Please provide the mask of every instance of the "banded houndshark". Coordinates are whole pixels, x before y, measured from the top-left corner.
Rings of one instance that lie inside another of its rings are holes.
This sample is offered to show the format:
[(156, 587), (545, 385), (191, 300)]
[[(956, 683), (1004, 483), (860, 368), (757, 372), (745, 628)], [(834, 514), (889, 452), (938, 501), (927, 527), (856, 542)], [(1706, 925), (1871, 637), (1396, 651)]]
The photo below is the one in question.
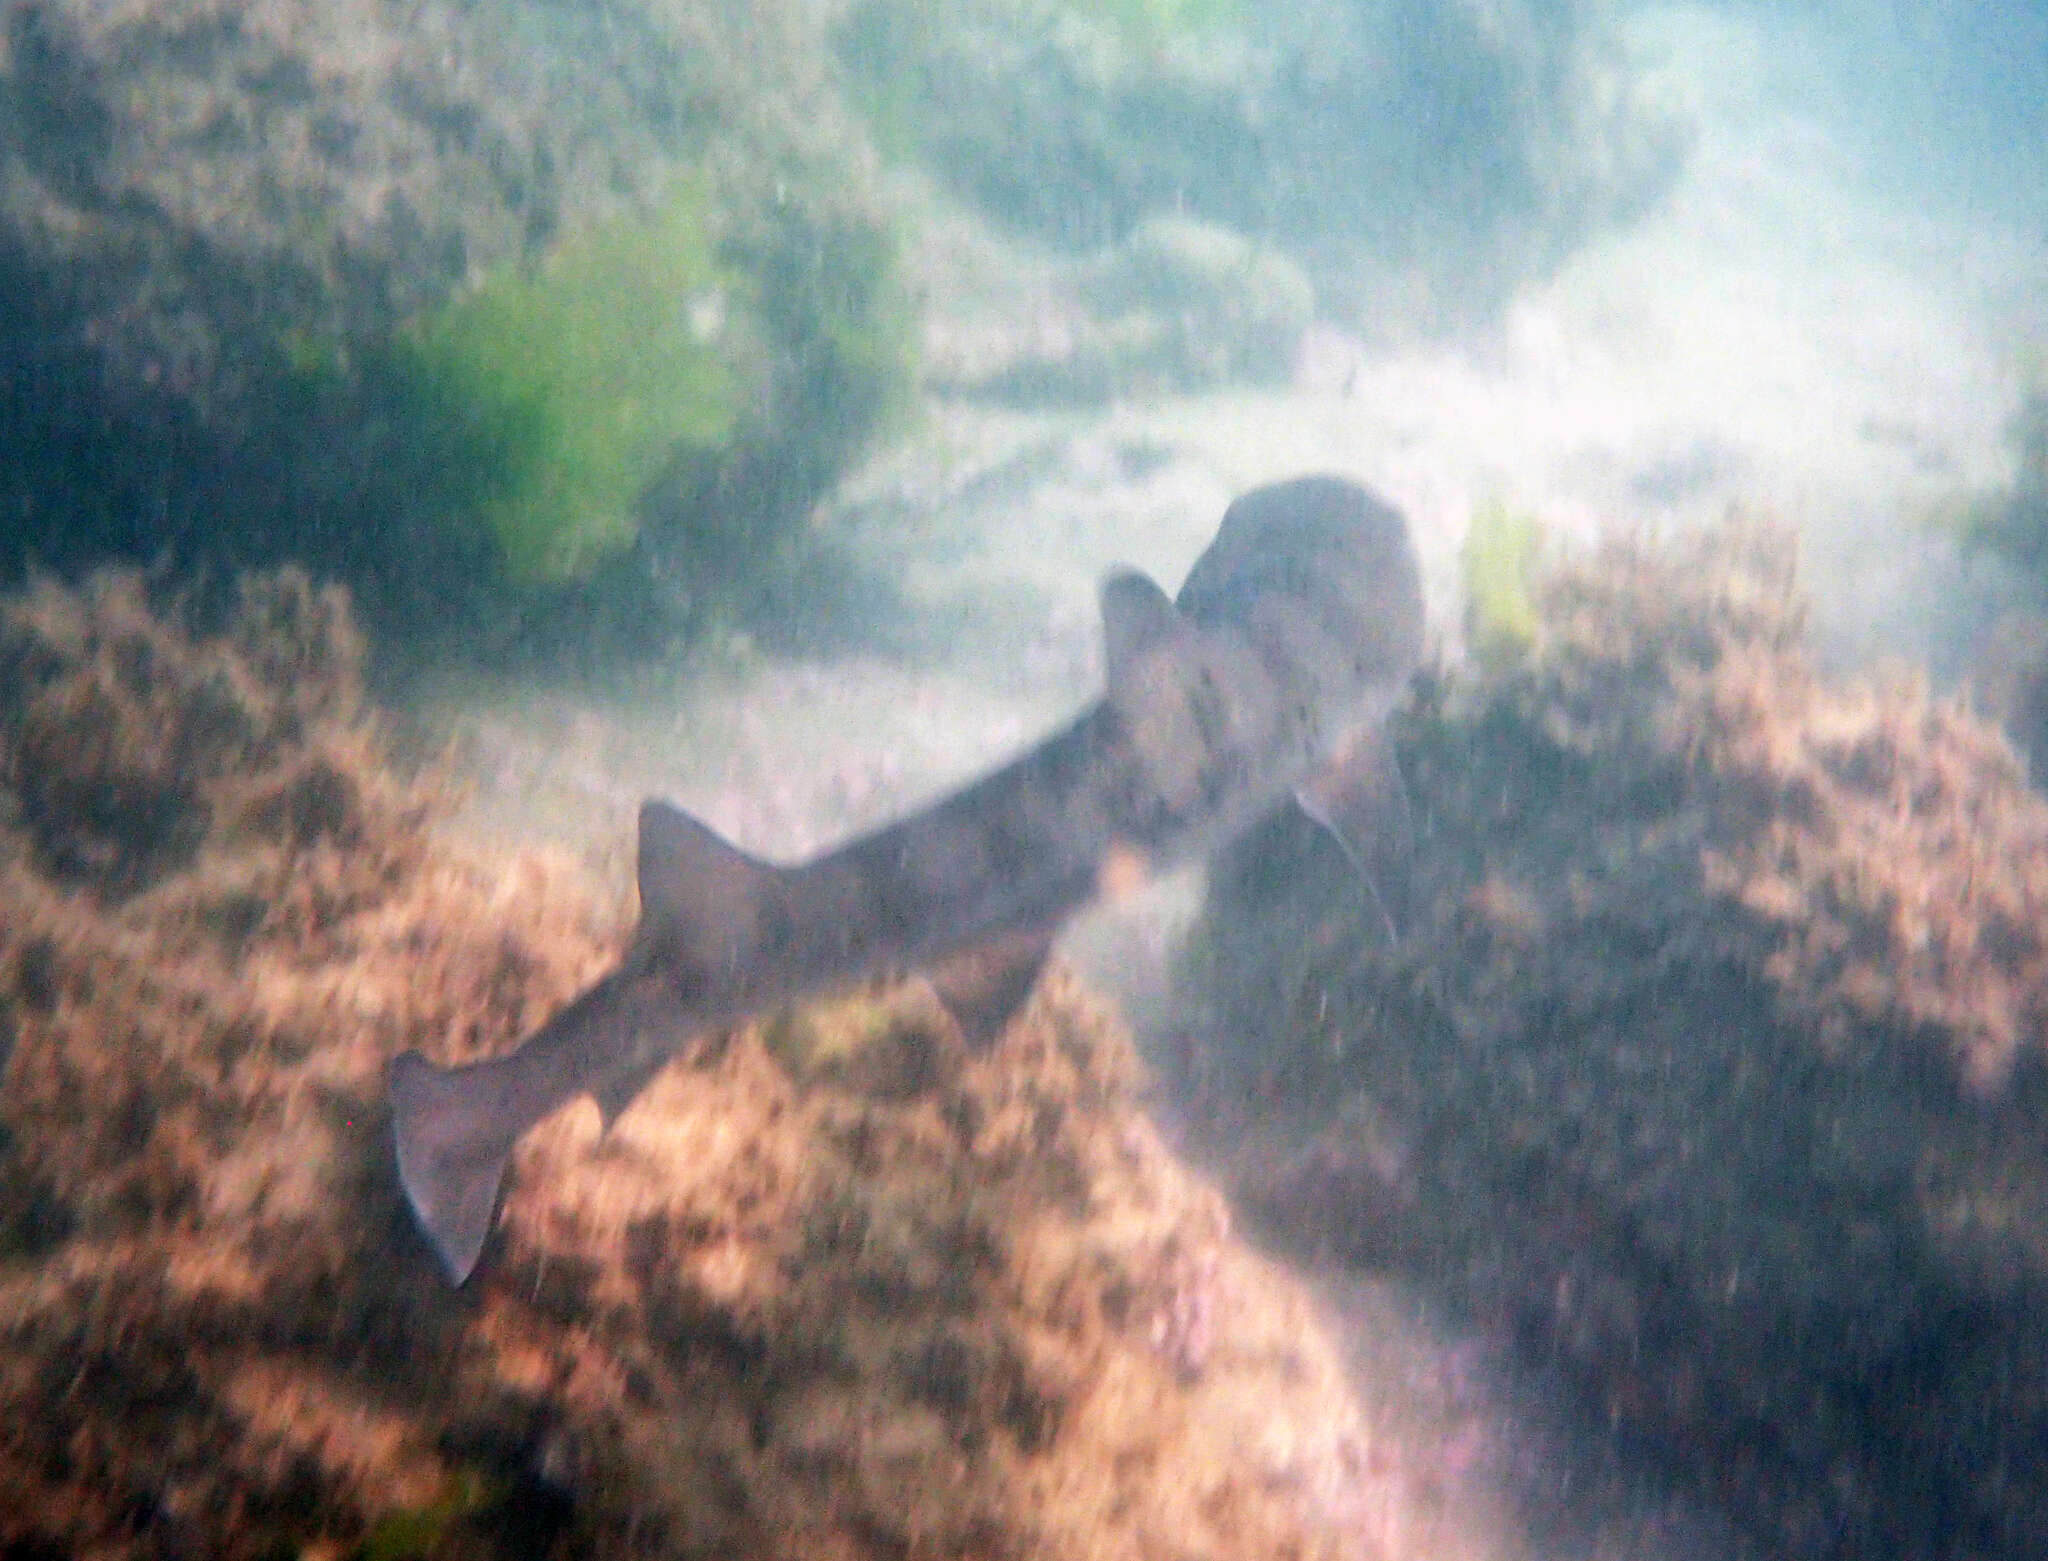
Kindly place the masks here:
[(1115, 570), (1100, 585), (1106, 673), (1104, 696), (1026, 753), (920, 811), (797, 865), (776, 865), (744, 852), (677, 807), (651, 799), (640, 810), (637, 861), (640, 920), (620, 963), (508, 1053), (463, 1066), (440, 1068), (414, 1050), (394, 1059), (389, 1080), (397, 1170), (410, 1207), (451, 1282), (465, 1281), (483, 1251), (511, 1150), (526, 1131), (574, 1097), (593, 1095), (608, 1125), (688, 1039), (791, 1003), (890, 975), (926, 974), (972, 1045), (986, 1044), (1028, 994), (1055, 934), (1072, 914), (1115, 885), (1215, 852), (1282, 806), (1298, 805), (1332, 833), (1358, 866), (1392, 930), (1400, 915), (1410, 848), (1405, 796), (1383, 729), (1420, 659), (1425, 619), (1418, 567), (1404, 517), (1345, 478), (1314, 475), (1259, 488), (1236, 499), (1174, 599), (1138, 570)]

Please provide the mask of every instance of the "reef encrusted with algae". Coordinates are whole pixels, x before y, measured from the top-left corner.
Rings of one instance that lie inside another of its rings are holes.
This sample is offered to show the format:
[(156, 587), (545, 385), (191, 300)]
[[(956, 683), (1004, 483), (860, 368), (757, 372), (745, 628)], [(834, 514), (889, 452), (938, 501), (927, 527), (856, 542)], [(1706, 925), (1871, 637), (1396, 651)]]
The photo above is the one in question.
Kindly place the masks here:
[[(1537, 593), (1537, 635), (1525, 658), (1428, 686), (1401, 739), (1419, 830), (1424, 912), (1399, 949), (1384, 949), (1355, 883), (1306, 827), (1277, 826), (1244, 845), (1217, 875), (1192, 955), (1214, 1003), (1182, 1086), (1208, 1108), (1227, 1175), (1267, 1231), (1363, 1270), (1403, 1274), (1578, 1382), (1598, 1422), (1727, 1507), (1769, 1555), (2015, 1558), (2036, 1553), (2048, 1508), (2048, 1136), (2048, 813), (1998, 733), (1907, 675), (1832, 682), (1808, 658), (1790, 543), (1766, 529), (1739, 525), (1663, 542), (1620, 541), (1558, 569)], [(1268, 1119), (1247, 1124), (1229, 1103), (1250, 1096)]]
[(411, 1044), (452, 1059), (503, 1045), (603, 968), (627, 925), (562, 863), (461, 858), (434, 832), (447, 788), (393, 771), (360, 694), (359, 654), (341, 598), (292, 573), (254, 580), (212, 631), (134, 574), (103, 577), (78, 594), (46, 584), (0, 609), (0, 1549), (105, 1556), (1307, 1557), (1376, 1554), (1356, 1515), (1371, 1505), (1370, 1448), (1303, 1294), (1231, 1239), (1222, 1203), (1173, 1164), (1135, 1110), (1128, 1038), (1057, 972), (991, 1055), (973, 1059), (927, 994), (872, 994), (701, 1044), (602, 1136), (591, 1107), (567, 1109), (527, 1139), (483, 1271), (451, 1293), (407, 1223), (388, 1165), (383, 1065)]

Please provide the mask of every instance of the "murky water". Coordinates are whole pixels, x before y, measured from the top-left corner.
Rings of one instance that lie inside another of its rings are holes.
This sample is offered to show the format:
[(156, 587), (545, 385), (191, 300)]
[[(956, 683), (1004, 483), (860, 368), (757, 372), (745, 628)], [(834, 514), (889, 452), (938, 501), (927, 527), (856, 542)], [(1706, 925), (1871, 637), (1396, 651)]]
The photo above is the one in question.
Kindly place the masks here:
[[(1333, 323), (1306, 332), (1288, 384), (1038, 412), (934, 396), (915, 429), (840, 488), (815, 525), (890, 572), (911, 608), (911, 632), (887, 650), (809, 658), (741, 642), (596, 687), (441, 685), (419, 698), (428, 726), (456, 737), (478, 789), (470, 823), (494, 837), (564, 839), (621, 872), (633, 805), (649, 792), (672, 797), (751, 849), (792, 858), (895, 814), (1021, 748), (1094, 693), (1101, 673), (1093, 583), (1112, 562), (1136, 563), (1172, 587), (1233, 495), (1256, 482), (1315, 468), (1355, 474), (1405, 508), (1416, 530), (1443, 653), (1459, 654), (1458, 549), (1475, 509), (1494, 500), (1535, 516), (1557, 538), (1695, 522), (1738, 508), (1787, 518), (1805, 535), (1823, 633), (1840, 657), (1904, 653), (1952, 676), (1979, 653), (1985, 624), (2015, 590), (1994, 565), (1959, 554), (1941, 518), (2011, 476), (2007, 427), (2048, 327), (2048, 248), (2040, 192), (2048, 70), (2041, 8), (1871, 6), (1645, 6), (1629, 14), (1625, 44), (1697, 125), (1697, 143), (1677, 185), (1634, 219), (1597, 232), (1550, 277), (1519, 289), (1496, 327), (1450, 339), (1375, 340)], [(1483, 1338), (1458, 1336), (1392, 1291), (1333, 1280), (1330, 1311), (1351, 1337), (1361, 1383), (1428, 1521), (1395, 1546), (1404, 1556), (1715, 1557), (1749, 1553), (1718, 1516), (1672, 1497), (1661, 1473), (1553, 1410), (1544, 1387)], [(1167, 1008), (1166, 951), (1195, 891), (1185, 880), (1091, 920), (1070, 940), (1076, 958), (1143, 1021)], [(929, 304), (946, 328), (949, 294), (935, 285)]]

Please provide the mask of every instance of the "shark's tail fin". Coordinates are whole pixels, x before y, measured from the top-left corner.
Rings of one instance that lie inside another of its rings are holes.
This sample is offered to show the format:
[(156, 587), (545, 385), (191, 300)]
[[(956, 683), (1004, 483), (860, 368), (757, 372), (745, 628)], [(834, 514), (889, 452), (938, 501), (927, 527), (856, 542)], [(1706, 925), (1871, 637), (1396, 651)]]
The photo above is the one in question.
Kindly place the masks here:
[(414, 1050), (395, 1058), (388, 1075), (394, 1143), (401, 1184), (419, 1224), (453, 1283), (460, 1284), (474, 1268), (490, 1229), (500, 1185), (516, 1133), (508, 1137), (502, 1114), (496, 1110), (496, 1095), (477, 1075), (490, 1066), (442, 1069)]
[(649, 975), (629, 953), (627, 961), (562, 1008), (513, 1052), (463, 1066), (440, 1068), (415, 1051), (395, 1058), (387, 1081), (399, 1179), (418, 1222), (451, 1279), (459, 1285), (475, 1265), (491, 1228), (497, 1195), (512, 1146), (535, 1124), (577, 1094), (591, 1093), (609, 1124), (670, 1056), (689, 1028), (666, 978)]

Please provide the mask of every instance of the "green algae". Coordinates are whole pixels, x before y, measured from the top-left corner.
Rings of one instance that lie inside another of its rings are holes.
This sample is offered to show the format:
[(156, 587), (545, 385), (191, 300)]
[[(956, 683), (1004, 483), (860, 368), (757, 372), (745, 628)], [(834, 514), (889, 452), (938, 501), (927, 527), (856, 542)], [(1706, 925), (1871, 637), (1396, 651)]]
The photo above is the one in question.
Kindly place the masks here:
[(406, 344), (411, 393), (439, 414), (444, 429), (470, 450), (473, 468), (502, 474), (482, 500), (481, 519), (498, 544), (505, 573), (516, 583), (556, 583), (586, 577), (598, 562), (629, 545), (639, 530), (635, 506), (679, 452), (716, 450), (731, 439), (738, 419), (741, 381), (722, 342), (725, 317), (744, 282), (717, 259), (701, 193), (691, 189), (652, 217), (621, 219), (562, 245), (538, 271), (502, 270), (422, 323)]
[(656, 532), (703, 600), (715, 600), (774, 568), (794, 525), (852, 462), (907, 414), (916, 375), (917, 310), (899, 275), (899, 236), (868, 213), (835, 210), (828, 201), (792, 198), (746, 234), (713, 238), (706, 196), (693, 186), (652, 217), (623, 219), (564, 244), (538, 270), (500, 272), (416, 327), (391, 353), (383, 374), (446, 458), (442, 507), (459, 511), (463, 487), (510, 585), (543, 589), (588, 583), (646, 533)]
[(726, 620), (801, 568), (802, 522), (822, 494), (913, 406), (919, 335), (916, 303), (900, 277), (901, 236), (879, 215), (831, 186), (829, 170), (790, 168), (774, 202), (718, 197), (693, 180), (662, 206), (569, 237), (540, 263), (489, 272), (469, 291), (394, 334), (363, 344), (306, 333), (276, 341), (277, 382), (265, 399), (284, 446), (320, 452), (326, 468), (353, 472), (350, 509), (318, 529), (326, 538), (353, 538), (349, 573), (387, 576), (409, 619), (466, 621), (481, 644), (503, 623), (540, 645), (565, 635), (623, 650), (669, 641)]
[(445, 1552), (447, 1545), (463, 1526), (489, 1510), (503, 1495), (496, 1485), (471, 1469), (458, 1470), (444, 1493), (435, 1501), (389, 1512), (373, 1524), (351, 1556), (351, 1561), (426, 1561)]
[(1466, 632), (1469, 646), (1483, 664), (1500, 665), (1520, 659), (1534, 647), (1540, 623), (1533, 593), (1534, 570), (1543, 535), (1541, 523), (1530, 514), (1513, 510), (1495, 496), (1476, 508), (1459, 558), (1466, 603)]

